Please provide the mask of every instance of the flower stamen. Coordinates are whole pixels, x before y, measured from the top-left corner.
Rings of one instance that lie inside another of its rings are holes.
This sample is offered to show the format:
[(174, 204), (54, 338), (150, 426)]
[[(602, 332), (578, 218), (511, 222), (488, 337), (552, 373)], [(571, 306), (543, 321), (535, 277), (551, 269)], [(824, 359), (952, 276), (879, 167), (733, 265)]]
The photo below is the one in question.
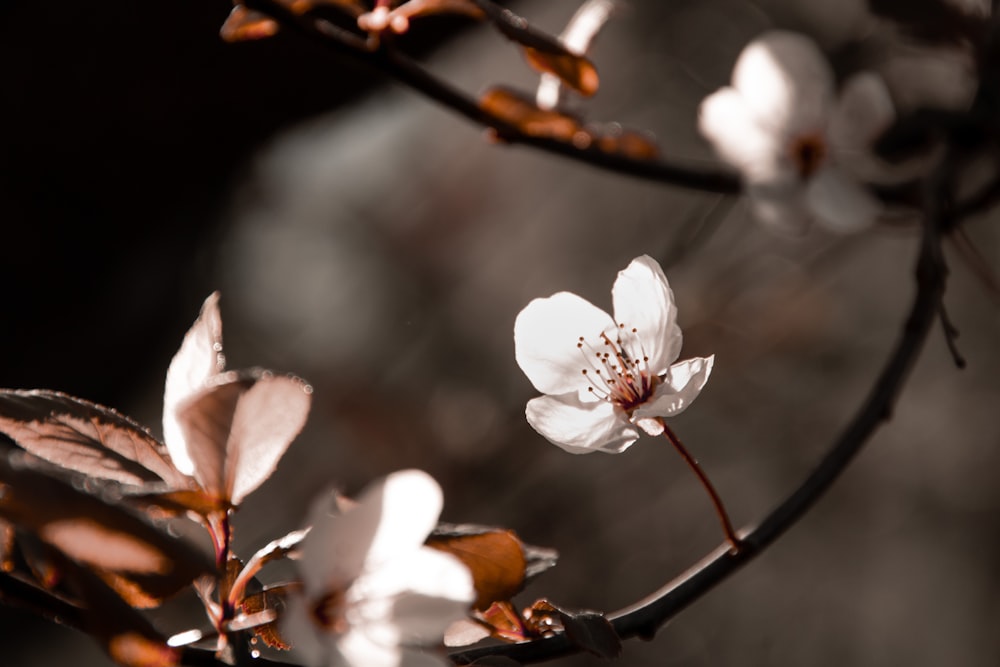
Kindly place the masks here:
[(590, 385), (588, 391), (599, 398), (612, 403), (629, 415), (640, 405), (650, 398), (661, 379), (650, 371), (647, 365), (649, 359), (636, 328), (628, 328), (620, 322), (617, 334), (613, 339), (606, 331), (599, 334), (604, 346), (610, 350), (601, 352), (594, 349), (582, 335), (576, 343), (588, 365), (581, 371)]

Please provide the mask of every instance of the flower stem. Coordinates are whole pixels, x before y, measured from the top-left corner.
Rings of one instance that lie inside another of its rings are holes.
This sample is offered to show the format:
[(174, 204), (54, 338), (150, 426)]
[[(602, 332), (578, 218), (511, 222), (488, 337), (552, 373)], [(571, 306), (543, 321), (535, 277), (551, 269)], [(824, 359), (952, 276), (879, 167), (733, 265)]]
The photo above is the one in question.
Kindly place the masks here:
[(709, 495), (719, 518), (725, 537), (730, 544), (732, 553), (739, 553), (741, 546), (740, 540), (735, 531), (721, 499), (707, 476), (697, 462), (670, 427), (663, 423), (664, 429), (664, 435), (696, 475)]

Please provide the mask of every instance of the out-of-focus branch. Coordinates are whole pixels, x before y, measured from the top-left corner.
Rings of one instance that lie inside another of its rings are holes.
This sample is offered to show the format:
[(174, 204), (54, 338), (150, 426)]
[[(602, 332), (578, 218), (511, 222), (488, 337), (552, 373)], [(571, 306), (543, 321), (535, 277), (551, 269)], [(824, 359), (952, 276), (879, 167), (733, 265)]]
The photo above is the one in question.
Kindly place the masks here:
[(84, 610), (61, 597), (42, 588), (14, 574), (0, 571), (0, 601), (3, 605), (23, 609), (43, 618), (85, 632)]
[(728, 194), (738, 193), (741, 188), (738, 176), (727, 170), (682, 165), (660, 159), (643, 159), (601, 150), (592, 144), (582, 147), (554, 138), (527, 134), (515, 125), (483, 109), (474, 98), (432, 74), (387, 42), (376, 48), (369, 48), (363, 40), (353, 38), (341, 39), (344, 31), (321, 18), (307, 14), (296, 14), (277, 0), (242, 0), (243, 6), (270, 16), (284, 28), (294, 31), (321, 46), (365, 63), (474, 123), (490, 129), (504, 142), (529, 146), (610, 171), (685, 188)]
[[(916, 266), (917, 293), (894, 348), (865, 401), (812, 473), (756, 527), (742, 531), (739, 551), (734, 553), (728, 544), (723, 544), (690, 569), (645, 599), (608, 616), (620, 637), (652, 637), (660, 627), (742, 566), (760, 554), (789, 529), (813, 506), (841, 475), (851, 461), (882, 423), (889, 419), (898, 396), (940, 312), (946, 273), (941, 247), (940, 231), (948, 222), (948, 212), (942, 207), (944, 184), (935, 184), (927, 202), (928, 213)], [(548, 638), (517, 644), (509, 644), (472, 649), (453, 653), (451, 657), (457, 664), (467, 664), (484, 657), (501, 655), (521, 663), (540, 662), (578, 651), (563, 633)]]

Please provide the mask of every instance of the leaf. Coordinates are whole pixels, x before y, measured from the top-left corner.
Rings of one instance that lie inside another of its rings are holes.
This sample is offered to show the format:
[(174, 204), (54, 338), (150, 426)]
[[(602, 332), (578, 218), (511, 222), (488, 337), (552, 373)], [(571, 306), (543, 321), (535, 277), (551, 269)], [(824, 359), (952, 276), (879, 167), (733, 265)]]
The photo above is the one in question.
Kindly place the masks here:
[(84, 631), (99, 640), (109, 656), (122, 667), (175, 667), (181, 663), (181, 652), (168, 646), (146, 618), (137, 612), (118, 597), (92, 572), (62, 557), (57, 567), (65, 573), (67, 582), (81, 601), (85, 611), (83, 617)]
[(269, 543), (255, 553), (239, 572), (230, 588), (230, 600), (234, 603), (238, 602), (243, 596), (243, 592), (250, 581), (266, 564), (282, 558), (299, 558), (299, 547), (312, 528), (306, 528), (299, 530), (293, 531), (280, 538)]
[(557, 76), (568, 86), (584, 96), (591, 96), (596, 93), (599, 83), (599, 78), (595, 67), (587, 58), (570, 50), (557, 39), (530, 26), (526, 20), (509, 10), (498, 6), (488, 0), (473, 0), (497, 29), (505, 36), (523, 47), (529, 64), (537, 70)]
[(505, 122), (518, 128), (521, 133), (530, 136), (555, 139), (570, 143), (581, 130), (581, 125), (576, 118), (556, 110), (545, 110), (538, 107), (534, 101), (522, 93), (503, 87), (494, 87), (483, 93), (479, 100), (479, 105), (484, 111)]
[[(249, 616), (270, 610), (276, 610), (282, 607), (289, 593), (301, 588), (301, 584), (282, 584), (269, 587), (244, 598), (240, 605), (243, 612)], [(249, 628), (268, 646), (282, 650), (287, 650), (291, 648), (291, 644), (281, 635), (278, 621), (272, 621)]]
[(240, 5), (235, 5), (220, 30), (220, 35), (223, 40), (230, 43), (263, 39), (274, 36), (279, 30), (279, 24), (269, 17), (259, 12), (248, 9)]
[(164, 439), (176, 467), (187, 475), (194, 474), (194, 465), (178, 421), (177, 412), (181, 404), (189, 400), (191, 396), (201, 392), (210, 379), (224, 371), (225, 365), (222, 343), (222, 322), (218, 303), (221, 295), (215, 291), (204, 302), (198, 318), (186, 334), (180, 348), (171, 361), (166, 376), (164, 395), (163, 424)]
[(635, 160), (653, 160), (659, 158), (659, 149), (652, 134), (623, 128), (619, 123), (610, 123), (600, 127), (588, 127), (586, 131), (591, 134), (594, 143), (598, 149), (605, 153), (621, 155)]
[(6, 458), (0, 458), (0, 516), (76, 561), (101, 574), (107, 573), (121, 596), (135, 606), (151, 606), (188, 585), (199, 574), (212, 571), (215, 567), (207, 556), (186, 543), (167, 534), (121, 507), (107, 503), (94, 496), (78, 491), (67, 483), (27, 468), (17, 468)]
[(303, 14), (319, 8), (329, 7), (340, 11), (354, 18), (356, 18), (367, 11), (367, 7), (359, 0), (277, 0), (283, 5), (295, 14)]
[(12, 572), (15, 566), (14, 560), (15, 538), (15, 533), (14, 526), (10, 523), (6, 521), (0, 520), (0, 572)]
[(486, 17), (485, 13), (471, 0), (409, 0), (389, 12), (385, 19), (385, 23), (393, 28), (395, 32), (402, 33), (407, 30), (412, 19), (441, 14), (461, 15), (480, 20)]
[(181, 652), (175, 648), (169, 646), (161, 640), (151, 639), (138, 633), (130, 632), (116, 635), (108, 640), (106, 647), (108, 654), (115, 662), (124, 667), (173, 667), (181, 664)]
[(550, 52), (528, 47), (524, 47), (525, 56), (530, 65), (540, 72), (551, 74), (559, 78), (563, 83), (587, 98), (597, 92), (599, 85), (599, 78), (596, 68), (586, 57), (566, 51), (560, 52)]
[(194, 475), (206, 492), (236, 506), (272, 474), (279, 460), (304, 425), (310, 408), (311, 387), (301, 379), (289, 376), (276, 376), (260, 369), (236, 373), (231, 372), (213, 376), (206, 387), (178, 407), (176, 418), (194, 466)]
[(184, 488), (190, 485), (190, 480), (175, 468), (167, 451), (146, 429), (112, 409), (50, 390), (0, 390), (0, 430), (33, 455), (67, 469), (100, 479), (138, 486), (162, 480), (173, 488)]
[[(555, 551), (525, 546), (513, 531), (480, 526), (440, 524), (426, 540), (427, 546), (453, 555), (463, 562), (471, 571), (477, 596), (473, 607), (483, 611), (495, 602), (508, 600), (521, 590), (527, 579), (529, 564), (527, 553), (531, 552), (535, 574), (555, 564)], [(538, 564), (543, 560), (542, 551), (549, 557), (548, 566), (538, 570)]]
[(476, 615), (477, 619), (490, 628), (493, 637), (512, 642), (524, 641), (530, 639), (531, 637), (521, 618), (511, 603), (507, 601), (493, 602), (487, 609)]

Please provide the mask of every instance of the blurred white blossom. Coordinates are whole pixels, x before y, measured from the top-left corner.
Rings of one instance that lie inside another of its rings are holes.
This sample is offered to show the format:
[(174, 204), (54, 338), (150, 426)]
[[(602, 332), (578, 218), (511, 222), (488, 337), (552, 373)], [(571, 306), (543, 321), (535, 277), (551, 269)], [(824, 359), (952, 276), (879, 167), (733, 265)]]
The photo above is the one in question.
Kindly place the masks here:
[(796, 229), (812, 218), (832, 230), (843, 232), (859, 231), (870, 225), (882, 210), (879, 202), (857, 178), (864, 172), (870, 172), (878, 160), (869, 152), (872, 143), (896, 117), (893, 103), (883, 80), (873, 72), (860, 72), (847, 80), (837, 96), (833, 72), (817, 45), (808, 37), (787, 31), (771, 31), (750, 43), (741, 53), (733, 70), (731, 86), (718, 90), (703, 101), (699, 115), (699, 128), (721, 157), (741, 171), (754, 214), (763, 222), (781, 229)]
[(570, 453), (622, 452), (640, 437), (639, 427), (652, 436), (664, 432), (661, 418), (673, 416), (686, 409), (706, 384), (715, 357), (689, 359), (675, 364), (683, 343), (671, 290), (659, 263), (646, 255), (634, 259), (627, 268), (619, 273), (612, 290), (615, 318), (577, 295), (564, 292), (533, 300), (517, 315), (514, 330), (516, 360), (535, 388), (547, 395), (529, 400), (525, 413), (532, 428)]
[(475, 597), (471, 573), (457, 558), (423, 545), (436, 523), (443, 503), (440, 487), (429, 475), (415, 469), (393, 473), (364, 491), (358, 502), (342, 512), (331, 508), (331, 498), (324, 498), (312, 509), (312, 530), (304, 544), (301, 563), (304, 592), (290, 599), (281, 627), (307, 664), (364, 667), (424, 667), (450, 664), (441, 656), (420, 649), (443, 644), (443, 633), (451, 623), (464, 617)]

